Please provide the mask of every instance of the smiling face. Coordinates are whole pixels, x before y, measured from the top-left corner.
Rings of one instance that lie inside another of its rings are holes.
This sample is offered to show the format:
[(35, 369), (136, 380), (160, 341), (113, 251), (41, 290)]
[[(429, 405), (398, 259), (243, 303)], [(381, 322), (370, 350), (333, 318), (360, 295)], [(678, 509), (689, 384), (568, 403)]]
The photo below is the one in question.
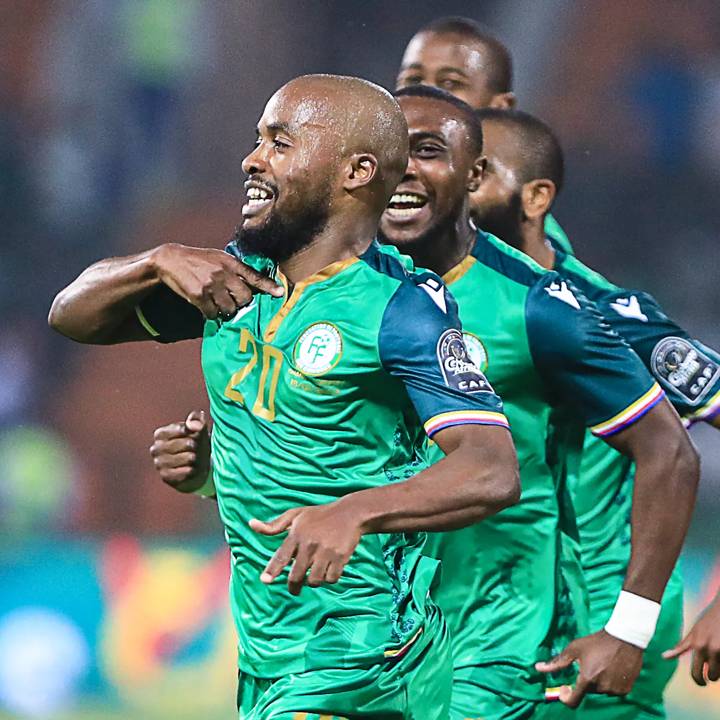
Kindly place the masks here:
[(458, 97), (476, 109), (493, 106), (501, 106), (509, 104), (502, 98), (512, 98), (511, 93), (499, 93), (490, 86), (490, 67), (493, 60), (487, 46), (477, 40), (455, 33), (420, 32), (411, 40), (406, 49), (396, 83), (397, 89), (414, 85), (430, 85), (446, 91)]
[(339, 172), (341, 143), (327, 114), (327, 103), (297, 80), (279, 90), (269, 101), (257, 127), (258, 138), (255, 148), (243, 161), (243, 169), (249, 176), (245, 185), (247, 200), (242, 209), (243, 221), (236, 237), (246, 251), (260, 253), (278, 261), (282, 261), (312, 241), (326, 223), (334, 193), (338, 192), (336, 180)]
[(407, 170), (381, 218), (380, 229), (382, 239), (410, 253), (413, 247), (435, 236), (438, 231), (456, 223), (465, 206), (467, 193), (478, 177), (475, 153), (475, 143), (466, 124), (452, 105), (439, 99), (423, 97), (406, 96), (397, 98), (408, 122), (410, 151)]

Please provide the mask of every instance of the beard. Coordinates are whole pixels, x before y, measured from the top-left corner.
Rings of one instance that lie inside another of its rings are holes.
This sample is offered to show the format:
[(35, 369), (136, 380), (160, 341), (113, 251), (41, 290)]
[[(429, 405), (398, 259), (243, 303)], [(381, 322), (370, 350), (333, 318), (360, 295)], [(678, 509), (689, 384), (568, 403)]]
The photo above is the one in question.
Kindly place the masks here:
[(300, 211), (292, 217), (283, 217), (274, 208), (261, 228), (245, 229), (241, 226), (237, 227), (233, 238), (244, 253), (262, 255), (277, 263), (283, 262), (312, 243), (317, 236), (326, 226), (329, 215), (329, 188), (316, 193), (312, 202), (306, 203)]
[(514, 247), (518, 247), (520, 232), (520, 227), (523, 215), (521, 193), (516, 193), (511, 196), (506, 204), (501, 204), (479, 208), (473, 208), (471, 214), (472, 219), (477, 228), (495, 236)]

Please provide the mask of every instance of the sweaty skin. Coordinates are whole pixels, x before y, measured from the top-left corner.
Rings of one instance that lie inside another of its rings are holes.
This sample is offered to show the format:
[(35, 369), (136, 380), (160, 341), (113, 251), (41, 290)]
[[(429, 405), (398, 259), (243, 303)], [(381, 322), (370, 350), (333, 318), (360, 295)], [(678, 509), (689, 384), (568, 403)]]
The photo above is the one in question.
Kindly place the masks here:
[[(678, 417), (667, 401), (663, 401), (625, 430), (605, 439), (608, 444), (634, 460), (637, 465), (633, 509), (632, 554), (624, 585), (626, 590), (659, 602), (676, 561), (686, 532), (694, 502), (699, 469), (697, 456)], [(434, 223), (421, 212), (399, 220), (387, 211), (381, 221), (381, 229), (387, 238), (413, 254), (417, 262), (430, 260), (446, 242), (451, 255), (466, 245), (467, 207), (465, 200), (467, 191), (475, 188), (472, 156), (461, 134), (453, 133), (446, 116), (450, 109), (448, 104), (421, 97), (399, 97), (408, 122), (411, 150), (408, 171), (400, 186), (416, 189), (430, 198), (441, 198), (443, 202), (428, 205), (430, 211), (444, 209), (446, 196), (454, 193), (458, 199), (454, 206), (460, 214), (455, 223)], [(581, 671), (575, 689), (563, 688), (560, 700), (575, 708), (586, 692), (621, 694), (628, 693), (642, 665), (642, 650), (602, 632), (575, 641), (555, 661), (540, 664), (537, 669), (548, 672), (566, 667), (579, 660)], [(499, 153), (495, 144), (498, 134), (493, 126), (485, 129), (487, 161), (492, 170), (484, 176), (474, 193), (489, 207), (512, 208), (511, 197), (519, 198), (519, 210), (503, 217), (503, 227), (511, 231), (511, 237), (544, 239), (544, 218), (554, 197), (554, 188), (543, 182), (528, 187), (517, 187), (518, 169), (512, 164), (513, 156)], [(434, 153), (419, 153), (420, 145), (412, 139), (434, 133), (445, 140)], [(429, 233), (428, 228), (447, 227), (445, 233)], [(443, 273), (445, 265), (435, 270)]]
[[(288, 284), (286, 301), (292, 299), (292, 286), (331, 264), (358, 256), (370, 246), (377, 232), (378, 221), (407, 164), (407, 126), (401, 110), (390, 94), (365, 80), (335, 76), (305, 76), (289, 82), (270, 99), (258, 125), (258, 144), (242, 163), (251, 187), (261, 189), (263, 197), (249, 200), (243, 207), (243, 229), (260, 230), (274, 212), (289, 217), (318, 190), (328, 193), (328, 211), (326, 223), (308, 245), (278, 265)], [(292, 592), (298, 594), (307, 570), (314, 581), (335, 582), (362, 534), (457, 527), (472, 523), (517, 501), (519, 490), (516, 459), (510, 435), (503, 428), (467, 424), (447, 427), (433, 437), (447, 453), (445, 460), (406, 481), (353, 493), (324, 508), (299, 508), (274, 520), (258, 519), (252, 528), (263, 535), (289, 531), (288, 537), (271, 561), (262, 580), (270, 582), (293, 557), (301, 558), (288, 583)], [(172, 285), (181, 273), (162, 268), (170, 277), (160, 274), (151, 253), (113, 261), (112, 272), (85, 274), (60, 294), (51, 312), (50, 323), (61, 332), (77, 327), (80, 315), (94, 330), (78, 339), (87, 342), (129, 340), (116, 331), (131, 322), (135, 306), (158, 284)], [(194, 486), (196, 478), (185, 478)], [(168, 467), (159, 461), (159, 470)]]
[(483, 43), (456, 33), (421, 32), (413, 37), (406, 48), (396, 82), (397, 88), (420, 84), (434, 86), (451, 93), (468, 103), (472, 108), (495, 107), (513, 107), (516, 101), (513, 92), (500, 92), (490, 87), (489, 78), (492, 66), (492, 54)]

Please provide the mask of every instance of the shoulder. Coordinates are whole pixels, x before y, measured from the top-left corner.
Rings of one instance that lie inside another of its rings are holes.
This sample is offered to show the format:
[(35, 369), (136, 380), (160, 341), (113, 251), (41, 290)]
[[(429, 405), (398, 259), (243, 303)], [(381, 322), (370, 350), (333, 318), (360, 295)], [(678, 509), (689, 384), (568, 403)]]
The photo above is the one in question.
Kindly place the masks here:
[(529, 288), (548, 272), (527, 255), (509, 245), (492, 234), (482, 231), (478, 231), (476, 241), (471, 254), (480, 263), (495, 271), (510, 281)]
[(583, 352), (594, 334), (613, 334), (607, 322), (594, 304), (571, 281), (555, 272), (548, 272), (530, 288), (526, 304), (526, 325), (532, 352), (536, 356), (541, 354), (546, 357), (569, 359)]
[(575, 257), (561, 251), (557, 251), (556, 270), (571, 281), (589, 297), (595, 300), (617, 292), (624, 292), (623, 288), (614, 284), (598, 272), (590, 268)]

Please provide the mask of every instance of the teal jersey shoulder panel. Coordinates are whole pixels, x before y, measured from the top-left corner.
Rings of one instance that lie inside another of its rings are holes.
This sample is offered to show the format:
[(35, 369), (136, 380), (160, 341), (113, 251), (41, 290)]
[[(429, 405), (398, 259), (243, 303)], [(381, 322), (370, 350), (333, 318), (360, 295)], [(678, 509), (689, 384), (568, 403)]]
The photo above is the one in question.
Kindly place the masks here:
[[(576, 415), (599, 434), (610, 435), (626, 427), (650, 409), (662, 397), (662, 393), (627, 343), (613, 331), (596, 307), (575, 287), (561, 278), (557, 273), (547, 273), (529, 292), (526, 306), (528, 335), (535, 364), (559, 397), (567, 398)], [(638, 403), (633, 412), (626, 413)]]
[(655, 298), (647, 292), (625, 289), (614, 285), (576, 259), (558, 255), (557, 269), (582, 288), (587, 295), (592, 298), (615, 331), (626, 339), (665, 391), (670, 401), (687, 424), (702, 421), (710, 422), (720, 415), (720, 353), (694, 337), (667, 316)]

